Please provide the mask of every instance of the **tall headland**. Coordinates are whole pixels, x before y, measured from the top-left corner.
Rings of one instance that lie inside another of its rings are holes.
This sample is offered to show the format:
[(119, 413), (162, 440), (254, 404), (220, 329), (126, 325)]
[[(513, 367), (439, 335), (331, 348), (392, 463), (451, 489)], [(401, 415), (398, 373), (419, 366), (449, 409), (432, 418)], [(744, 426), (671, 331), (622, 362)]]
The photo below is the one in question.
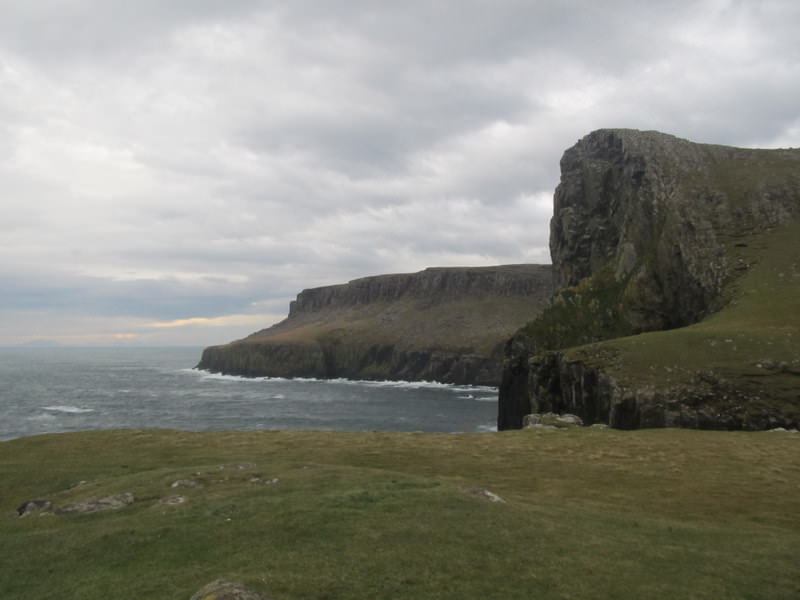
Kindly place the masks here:
[(577, 413), (587, 424), (602, 423), (621, 428), (672, 426), (721, 429), (760, 429), (800, 425), (800, 149), (746, 149), (695, 143), (655, 131), (604, 129), (590, 133), (563, 154), (550, 229), (551, 264), (469, 268), (433, 268), (414, 274), (382, 275), (300, 292), (283, 322), (229, 344), (207, 348), (198, 367), (218, 372), (254, 376), (427, 380), (500, 386), (498, 429), (521, 428), (525, 414), (548, 411)]
[(746, 149), (694, 143), (658, 132), (629, 130), (596, 130), (565, 152), (561, 161), (561, 180), (555, 192), (550, 241), (555, 295), (549, 307), (508, 341), (499, 401), (498, 428), (520, 428), (525, 414), (550, 411), (576, 413), (588, 424), (603, 423), (620, 428), (677, 426), (722, 429), (759, 429), (798, 426), (800, 408), (800, 149)]
[(382, 275), (357, 279), (349, 283), (303, 290), (290, 305), (288, 318), (276, 325), (229, 344), (207, 348), (203, 353), (199, 368), (230, 374), (249, 376), (338, 378), (384, 380), (426, 380), (463, 384), (498, 385), (501, 375), (504, 343), (512, 334), (546, 306), (552, 294), (552, 273), (549, 265), (506, 265), (493, 267), (430, 268), (417, 273)]

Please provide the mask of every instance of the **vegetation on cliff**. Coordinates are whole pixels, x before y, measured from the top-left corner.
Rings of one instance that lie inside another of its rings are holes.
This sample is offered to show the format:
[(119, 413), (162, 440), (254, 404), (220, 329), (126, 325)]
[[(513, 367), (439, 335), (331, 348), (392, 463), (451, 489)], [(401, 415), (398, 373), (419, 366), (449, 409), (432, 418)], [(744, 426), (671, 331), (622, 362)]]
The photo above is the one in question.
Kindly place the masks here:
[[(308, 432), (197, 433), (170, 431), (104, 431), (32, 437), (0, 443), (0, 597), (36, 600), (54, 597), (87, 600), (111, 598), (186, 599), (209, 582), (221, 579), (240, 582), (273, 598), (586, 598), (796, 599), (800, 584), (795, 551), (800, 544), (800, 501), (795, 489), (800, 476), (799, 434), (691, 431), (672, 429), (631, 432), (579, 428), (456, 435)], [(49, 501), (53, 512), (106, 496), (129, 496), (133, 501), (98, 512), (43, 514), (34, 507), (21, 518), (17, 509), (31, 500)]]
[(797, 322), (800, 242), (800, 150), (749, 150), (697, 144), (655, 132), (604, 130), (589, 135), (565, 153), (551, 228), (551, 248), (557, 293), (551, 306), (514, 336), (508, 345), (498, 423), (501, 428), (520, 427), (523, 413), (549, 410), (575, 412), (590, 422), (604, 422), (620, 428), (669, 425), (711, 428), (797, 427), (800, 415), (800, 326)]

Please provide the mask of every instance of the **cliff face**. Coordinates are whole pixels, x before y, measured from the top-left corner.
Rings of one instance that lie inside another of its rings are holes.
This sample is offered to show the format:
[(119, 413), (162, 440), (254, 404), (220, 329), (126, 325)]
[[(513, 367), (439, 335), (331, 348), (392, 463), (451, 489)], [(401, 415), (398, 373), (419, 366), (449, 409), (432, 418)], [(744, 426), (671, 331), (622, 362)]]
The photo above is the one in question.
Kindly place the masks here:
[(227, 345), (206, 348), (198, 367), (215, 372), (252, 376), (425, 380), (488, 385), (498, 385), (500, 376), (503, 342), (534, 314), (538, 313), (552, 294), (552, 273), (549, 266), (525, 265), (479, 268), (430, 268), (418, 273), (374, 276), (355, 280), (346, 284), (303, 290), (291, 304), (288, 318), (274, 326)]
[[(556, 294), (552, 305), (507, 343), (498, 421), (499, 428), (520, 427), (523, 414), (540, 410), (569, 410), (591, 422), (603, 422), (622, 427), (673, 425), (734, 428), (758, 428), (773, 421), (795, 423), (784, 408), (800, 400), (796, 394), (751, 385), (740, 378), (743, 367), (771, 354), (749, 344), (750, 356), (740, 351), (736, 362), (720, 356), (710, 361), (689, 351), (696, 364), (687, 366), (672, 353), (670, 344), (679, 344), (696, 329), (673, 335), (669, 340), (640, 337), (652, 353), (650, 364), (638, 364), (629, 345), (600, 342), (644, 332), (684, 328), (739, 302), (750, 303), (757, 294), (762, 300), (746, 315), (723, 310), (716, 322), (725, 324), (725, 337), (746, 330), (756, 314), (760, 320), (774, 298), (763, 297), (769, 275), (755, 268), (776, 258), (797, 256), (791, 236), (778, 242), (767, 234), (796, 221), (800, 215), (800, 150), (751, 150), (693, 143), (660, 133), (628, 130), (599, 130), (585, 137), (563, 154), (561, 181), (555, 194), (550, 242)], [(788, 366), (797, 358), (797, 346), (766, 337), (761, 341)], [(639, 368), (659, 370), (663, 377), (645, 380), (629, 371), (634, 362)], [(776, 282), (779, 298), (795, 280), (785, 279), (795, 264), (787, 257), (783, 282)], [(777, 321), (763, 324), (769, 333), (783, 317), (790, 318), (788, 305), (775, 306)], [(731, 406), (765, 404), (760, 413)], [(763, 403), (766, 397), (778, 398), (781, 410)], [(683, 377), (665, 375), (674, 365)], [(593, 350), (565, 350), (593, 343)], [(749, 292), (742, 282), (753, 282)]]
[(475, 268), (429, 268), (419, 273), (382, 275), (362, 278), (344, 284), (303, 290), (290, 305), (289, 319), (305, 314), (384, 302), (392, 302), (409, 299), (432, 303), (442, 303), (467, 297), (472, 299), (529, 297), (538, 298), (551, 292), (551, 271), (548, 265), (508, 265), (497, 267)]
[(626, 284), (621, 297), (625, 304), (625, 317), (633, 329), (645, 331), (691, 324), (706, 314), (740, 265), (729, 252), (732, 240), (787, 221), (798, 213), (798, 170), (800, 155), (797, 150), (750, 150), (694, 143), (661, 133), (626, 130), (601, 130), (587, 136), (566, 152), (561, 161), (562, 178), (555, 194), (550, 243), (557, 291), (578, 284), (589, 276), (604, 276)]

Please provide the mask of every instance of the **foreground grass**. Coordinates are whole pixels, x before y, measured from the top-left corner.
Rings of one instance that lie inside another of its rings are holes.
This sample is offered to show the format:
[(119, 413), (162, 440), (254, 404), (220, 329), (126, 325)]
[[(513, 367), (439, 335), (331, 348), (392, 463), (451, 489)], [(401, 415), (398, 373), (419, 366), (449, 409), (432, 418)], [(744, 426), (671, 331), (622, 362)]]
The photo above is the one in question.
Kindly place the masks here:
[[(202, 585), (219, 577), (240, 581), (280, 598), (796, 598), (800, 593), (800, 435), (780, 433), (730, 433), (669, 430), (626, 432), (582, 429), (570, 431), (524, 431), (474, 435), (292, 432), (198, 433), (163, 431), (113, 431), (31, 437), (0, 444), (0, 598), (51, 598), (187, 598)], [(45, 497), (57, 506), (106, 494), (132, 492), (137, 502), (120, 510), (90, 514), (16, 517), (16, 508), (26, 500)], [(462, 491), (476, 486), (499, 494), (507, 503), (491, 503)], [(203, 488), (170, 487), (177, 479), (199, 482)], [(169, 506), (161, 501), (180, 493), (185, 503)]]

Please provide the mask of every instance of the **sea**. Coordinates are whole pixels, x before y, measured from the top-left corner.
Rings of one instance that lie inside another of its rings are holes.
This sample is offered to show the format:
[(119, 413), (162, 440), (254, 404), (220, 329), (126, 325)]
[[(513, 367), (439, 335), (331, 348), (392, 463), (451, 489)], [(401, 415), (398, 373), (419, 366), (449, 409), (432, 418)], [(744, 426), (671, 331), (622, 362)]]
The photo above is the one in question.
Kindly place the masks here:
[(247, 378), (215, 374), (195, 369), (203, 348), (123, 348), (25, 347), (21, 348), (0, 348), (0, 441), (41, 434), (103, 429), (131, 429), (150, 428), (198, 431), (225, 430), (295, 430), (473, 432), (495, 431), (497, 406), (497, 388), (453, 385), (431, 382), (372, 381), (265, 378)]

